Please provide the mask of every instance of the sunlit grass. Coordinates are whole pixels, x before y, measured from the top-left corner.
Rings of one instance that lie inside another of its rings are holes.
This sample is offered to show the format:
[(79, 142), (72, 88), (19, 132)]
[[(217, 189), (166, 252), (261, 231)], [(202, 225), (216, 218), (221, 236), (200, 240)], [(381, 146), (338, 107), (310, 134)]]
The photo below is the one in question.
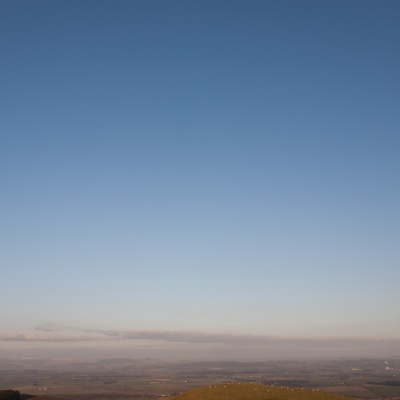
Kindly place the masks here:
[(347, 397), (336, 395), (314, 389), (290, 388), (275, 386), (269, 386), (258, 384), (228, 384), (213, 385), (189, 391), (177, 396), (171, 398), (175, 400), (212, 400), (216, 399), (221, 400), (294, 400), (339, 400), (350, 399)]

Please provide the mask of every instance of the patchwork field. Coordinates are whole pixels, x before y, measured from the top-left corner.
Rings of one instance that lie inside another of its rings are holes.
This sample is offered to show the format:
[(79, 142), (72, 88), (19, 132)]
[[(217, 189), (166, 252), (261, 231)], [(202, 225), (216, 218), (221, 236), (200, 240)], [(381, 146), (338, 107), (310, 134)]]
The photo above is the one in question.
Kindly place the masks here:
[(385, 360), (353, 360), (254, 362), (173, 362), (154, 360), (82, 360), (59, 359), (55, 360), (0, 360), (0, 389), (15, 389), (27, 395), (53, 397), (75, 400), (100, 400), (153, 399), (176, 395), (197, 388), (230, 383), (245, 384), (249, 383), (291, 388), (318, 389), (322, 392), (363, 399), (400, 398), (400, 360), (390, 360), (390, 368)]

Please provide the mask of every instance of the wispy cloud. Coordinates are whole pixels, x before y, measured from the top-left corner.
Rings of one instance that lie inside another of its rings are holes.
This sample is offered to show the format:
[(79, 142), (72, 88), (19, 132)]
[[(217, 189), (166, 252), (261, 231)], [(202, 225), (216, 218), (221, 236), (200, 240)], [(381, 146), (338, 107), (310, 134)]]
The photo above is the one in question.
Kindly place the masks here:
[(44, 333), (42, 334), (34, 332), (23, 333), (13, 332), (7, 333), (0, 333), (0, 341), (25, 342), (82, 342), (104, 340), (114, 340), (111, 338), (106, 336), (96, 335), (89, 335), (85, 334), (77, 335), (60, 334), (50, 333)]
[(260, 335), (218, 334), (198, 332), (176, 331), (112, 331), (106, 330), (101, 333), (112, 338), (126, 340), (155, 340), (169, 342), (174, 342), (204, 344), (206, 343), (213, 344), (231, 345), (240, 346), (267, 346), (276, 345), (325, 347), (330, 346), (363, 345), (392, 342), (400, 344), (400, 339), (395, 339), (379, 337), (294, 337), (278, 336)]
[(220, 334), (199, 332), (177, 331), (143, 331), (137, 330), (133, 331), (111, 330), (91, 330), (81, 331), (74, 334), (70, 333), (57, 333), (58, 329), (53, 329), (48, 325), (36, 327), (35, 329), (46, 333), (31, 332), (25, 333), (12, 332), (10, 333), (0, 333), (0, 341), (27, 342), (78, 342), (101, 341), (159, 341), (169, 343), (204, 344), (241, 347), (250, 346), (275, 346), (298, 347), (311, 347), (316, 348), (378, 345), (383, 344), (400, 346), (400, 339), (393, 338), (373, 337), (291, 337), (279, 336), (239, 334)]

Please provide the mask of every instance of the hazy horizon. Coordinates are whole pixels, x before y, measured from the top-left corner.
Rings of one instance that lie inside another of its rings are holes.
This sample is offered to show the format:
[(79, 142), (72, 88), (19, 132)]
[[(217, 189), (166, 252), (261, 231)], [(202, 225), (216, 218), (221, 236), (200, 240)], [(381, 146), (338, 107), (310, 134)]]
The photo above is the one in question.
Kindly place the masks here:
[(400, 356), (399, 348), (400, 340), (394, 339), (359, 337), (360, 338), (336, 337), (305, 338), (301, 337), (272, 337), (264, 335), (210, 334), (199, 332), (129, 331), (108, 331), (72, 332), (67, 330), (60, 334), (59, 329), (55, 334), (49, 328), (45, 330), (37, 328), (35, 333), (22, 334), (12, 333), (0, 335), (0, 356), (8, 358), (22, 358), (26, 357), (39, 358), (94, 358), (98, 359), (117, 358), (147, 358), (171, 360), (201, 360), (216, 361), (220, 360), (239, 361), (257, 361), (313, 359), (362, 358), (391, 358)]
[(3, 0), (0, 4), (1, 69), (0, 198), (0, 357), (18, 356), (123, 355), (158, 358), (251, 359), (327, 357), (400, 357), (400, 252), (400, 112), (400, 23), (400, 2), (393, 0), (215, 1)]

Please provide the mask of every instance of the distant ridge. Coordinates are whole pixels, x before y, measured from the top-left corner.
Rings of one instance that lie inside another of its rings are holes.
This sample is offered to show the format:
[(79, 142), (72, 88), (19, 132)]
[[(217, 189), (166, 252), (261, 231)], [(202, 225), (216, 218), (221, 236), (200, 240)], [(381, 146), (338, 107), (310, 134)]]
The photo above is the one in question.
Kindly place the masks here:
[(176, 396), (170, 397), (170, 399), (179, 400), (338, 400), (353, 399), (349, 397), (336, 395), (314, 389), (293, 388), (276, 386), (270, 386), (259, 384), (241, 384), (237, 383), (231, 384), (226, 384), (212, 385), (188, 391)]

